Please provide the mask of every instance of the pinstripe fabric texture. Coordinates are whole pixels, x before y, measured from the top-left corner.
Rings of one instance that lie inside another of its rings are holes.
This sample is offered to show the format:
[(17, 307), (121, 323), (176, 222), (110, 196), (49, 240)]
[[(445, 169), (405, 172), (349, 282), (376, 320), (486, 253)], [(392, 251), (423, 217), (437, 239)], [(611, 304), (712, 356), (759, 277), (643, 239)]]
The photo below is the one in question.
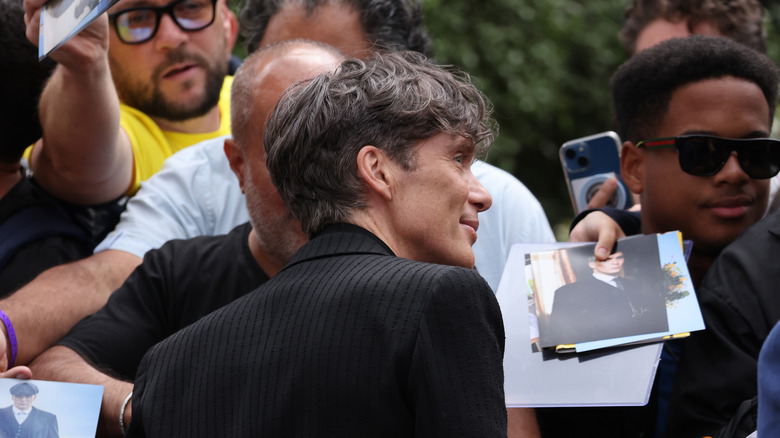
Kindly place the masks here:
[(479, 437), (506, 436), (502, 359), (504, 346), (504, 330), (498, 305), (487, 283), (475, 272), (463, 268), (423, 263), (395, 257), (378, 241), (364, 234), (343, 231), (321, 234), (303, 247), (283, 270), (262, 287), (158, 344), (143, 358), (136, 381), (133, 402), (133, 418), (127, 436), (185, 437)]

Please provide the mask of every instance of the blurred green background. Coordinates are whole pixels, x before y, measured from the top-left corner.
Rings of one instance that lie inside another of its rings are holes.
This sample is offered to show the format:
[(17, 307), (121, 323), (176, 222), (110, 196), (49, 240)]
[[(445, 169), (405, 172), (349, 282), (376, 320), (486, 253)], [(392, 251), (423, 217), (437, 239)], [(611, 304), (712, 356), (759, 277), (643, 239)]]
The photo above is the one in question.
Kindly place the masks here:
[[(573, 212), (557, 153), (560, 146), (568, 140), (614, 129), (608, 85), (610, 76), (626, 58), (616, 36), (629, 0), (423, 0), (424, 23), (433, 41), (433, 56), (438, 63), (456, 65), (471, 74), (475, 83), (494, 104), (494, 116), (500, 124), (500, 133), (488, 157), (488, 161), (512, 173), (532, 191), (540, 201), (559, 239), (566, 239)], [(764, 22), (768, 35), (769, 55), (777, 64), (780, 58), (776, 29), (780, 23), (780, 3), (765, 1), (768, 13)], [(244, 52), (240, 42), (235, 52), (241, 56)]]

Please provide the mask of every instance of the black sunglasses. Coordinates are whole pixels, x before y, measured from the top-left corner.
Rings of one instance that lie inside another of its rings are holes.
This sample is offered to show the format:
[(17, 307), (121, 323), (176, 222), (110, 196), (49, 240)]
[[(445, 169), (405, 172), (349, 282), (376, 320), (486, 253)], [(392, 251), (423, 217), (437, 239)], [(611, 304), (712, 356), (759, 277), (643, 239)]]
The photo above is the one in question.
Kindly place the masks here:
[(635, 145), (640, 148), (655, 149), (676, 147), (681, 169), (687, 173), (697, 176), (711, 176), (716, 174), (724, 167), (732, 152), (736, 152), (737, 159), (744, 172), (753, 179), (766, 179), (775, 176), (780, 170), (780, 140), (769, 138), (759, 138), (733, 139), (707, 135), (686, 135), (674, 137), (658, 138), (641, 141)]
[(127, 44), (139, 44), (148, 41), (154, 37), (158, 29), (162, 14), (169, 14), (180, 29), (190, 32), (203, 29), (212, 24), (215, 18), (215, 10), (216, 0), (176, 0), (164, 6), (156, 7), (147, 6), (130, 8), (109, 14), (109, 18), (120, 40)]

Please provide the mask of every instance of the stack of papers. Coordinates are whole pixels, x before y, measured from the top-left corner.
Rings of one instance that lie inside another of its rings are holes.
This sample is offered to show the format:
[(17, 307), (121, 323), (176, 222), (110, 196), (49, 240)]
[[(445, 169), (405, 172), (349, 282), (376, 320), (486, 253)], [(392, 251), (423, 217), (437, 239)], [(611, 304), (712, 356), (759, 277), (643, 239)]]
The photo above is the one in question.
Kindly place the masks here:
[(647, 402), (662, 348), (661, 339), (686, 335), (692, 331), (704, 329), (704, 325), (685, 261), (680, 233), (675, 232), (658, 235), (636, 236), (620, 240), (609, 264), (598, 266), (593, 258), (594, 244), (553, 243), (549, 244), (518, 244), (513, 246), (497, 294), (506, 329), (505, 386), (508, 406), (588, 406), (641, 405)]

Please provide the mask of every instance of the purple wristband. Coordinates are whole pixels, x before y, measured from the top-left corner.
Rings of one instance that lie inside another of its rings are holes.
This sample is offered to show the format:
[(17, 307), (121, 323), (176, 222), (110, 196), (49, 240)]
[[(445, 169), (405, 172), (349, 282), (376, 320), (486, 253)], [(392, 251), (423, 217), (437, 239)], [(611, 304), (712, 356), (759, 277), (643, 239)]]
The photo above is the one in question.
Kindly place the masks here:
[(4, 312), (0, 310), (0, 318), (5, 326), (9, 339), (11, 351), (10, 359), (7, 368), (10, 369), (14, 364), (16, 359), (18, 346), (14, 329), (10, 319)]

